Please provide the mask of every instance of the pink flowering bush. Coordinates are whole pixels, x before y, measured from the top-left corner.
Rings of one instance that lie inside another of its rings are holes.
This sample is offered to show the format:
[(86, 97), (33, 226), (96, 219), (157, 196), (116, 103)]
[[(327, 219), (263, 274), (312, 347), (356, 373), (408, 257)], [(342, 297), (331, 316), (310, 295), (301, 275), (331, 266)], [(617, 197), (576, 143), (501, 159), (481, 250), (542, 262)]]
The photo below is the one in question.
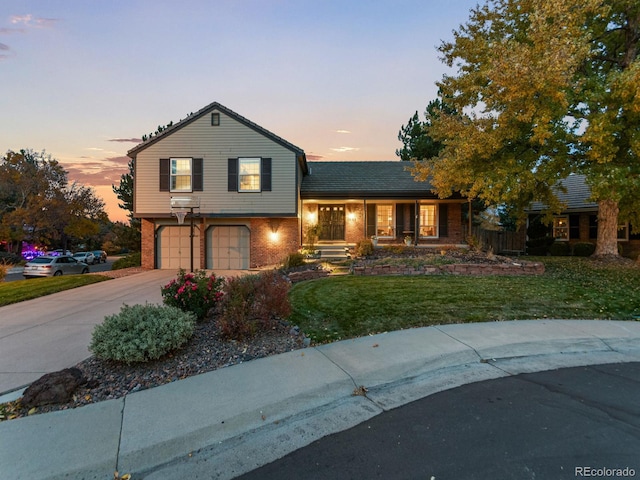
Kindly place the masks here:
[(177, 307), (186, 312), (190, 312), (194, 313), (199, 321), (206, 318), (211, 309), (215, 308), (223, 296), (223, 289), (225, 282), (224, 277), (216, 277), (215, 274), (207, 275), (206, 271), (202, 270), (197, 270), (193, 273), (186, 273), (184, 269), (180, 269), (178, 273), (178, 277), (161, 288), (162, 298), (165, 305)]

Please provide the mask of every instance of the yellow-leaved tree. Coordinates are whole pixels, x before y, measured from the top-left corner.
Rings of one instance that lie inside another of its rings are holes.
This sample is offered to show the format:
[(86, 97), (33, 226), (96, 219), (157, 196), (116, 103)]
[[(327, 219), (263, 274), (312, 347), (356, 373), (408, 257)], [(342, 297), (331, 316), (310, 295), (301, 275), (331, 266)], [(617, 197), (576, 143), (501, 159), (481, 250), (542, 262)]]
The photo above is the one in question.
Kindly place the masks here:
[(455, 31), (453, 41), (441, 43), (442, 60), (454, 71), (437, 83), (446, 106), (429, 121), (428, 134), (444, 146), (436, 157), (414, 162), (413, 173), (421, 181), (429, 178), (438, 194), (446, 198), (454, 190), (494, 205), (503, 203), (513, 206), (523, 220), (525, 209), (534, 199), (546, 203), (550, 212), (559, 212), (562, 206), (554, 195), (554, 186), (571, 172), (584, 174), (599, 208), (596, 256), (617, 256), (617, 230), (619, 222), (628, 221), (640, 227), (640, 63), (638, 56), (640, 37), (640, 3), (634, 0), (491, 0), (472, 10), (468, 22)]

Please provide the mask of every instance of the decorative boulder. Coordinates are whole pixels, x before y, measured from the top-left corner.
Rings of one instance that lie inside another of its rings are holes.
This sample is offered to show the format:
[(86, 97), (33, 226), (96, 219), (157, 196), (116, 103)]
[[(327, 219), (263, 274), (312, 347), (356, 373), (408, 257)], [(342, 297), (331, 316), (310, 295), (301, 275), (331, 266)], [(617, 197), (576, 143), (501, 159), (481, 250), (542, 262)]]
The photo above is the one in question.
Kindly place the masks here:
[(82, 372), (77, 368), (69, 368), (59, 371), (46, 374), (30, 385), (25, 391), (22, 398), (22, 405), (28, 408), (36, 407), (49, 404), (58, 404), (65, 403), (71, 400), (75, 391), (86, 382)]

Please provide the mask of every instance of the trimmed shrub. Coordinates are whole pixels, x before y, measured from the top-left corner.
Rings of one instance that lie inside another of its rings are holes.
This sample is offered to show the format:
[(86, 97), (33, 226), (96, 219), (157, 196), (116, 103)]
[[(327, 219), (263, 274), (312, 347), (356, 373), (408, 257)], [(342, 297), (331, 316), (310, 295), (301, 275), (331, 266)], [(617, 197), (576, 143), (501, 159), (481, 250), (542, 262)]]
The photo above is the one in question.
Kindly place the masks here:
[(265, 331), (272, 328), (275, 320), (279, 318), (283, 319), (289, 317), (291, 310), (288, 295), (290, 284), (286, 278), (278, 272), (274, 270), (254, 275), (247, 275), (230, 279), (227, 283), (224, 296), (221, 303), (221, 313), (217, 320), (222, 334), (228, 338), (240, 339), (251, 336), (260, 331)]
[(144, 362), (157, 359), (185, 344), (193, 334), (195, 323), (195, 316), (191, 313), (184, 312), (175, 307), (145, 304), (145, 305), (122, 306), (120, 313), (105, 317), (103, 323), (95, 327), (89, 349), (96, 357), (105, 360), (110, 360), (127, 363)]
[(112, 266), (112, 270), (125, 269), (123, 268), (137, 267), (141, 266), (141, 253), (137, 252), (126, 256), (119, 259), (114, 262)]
[(372, 255), (374, 252), (373, 242), (369, 239), (363, 239), (356, 243), (355, 248), (355, 253), (357, 257), (364, 257)]
[(593, 254), (595, 250), (595, 244), (588, 242), (582, 242), (574, 244), (573, 249), (573, 254), (576, 256), (587, 257)]
[(294, 252), (287, 255), (282, 262), (282, 269), (286, 270), (294, 268), (305, 265), (304, 255), (298, 252)]
[(190, 312), (194, 314), (198, 320), (202, 320), (206, 318), (211, 309), (215, 308), (223, 295), (222, 291), (225, 281), (224, 277), (216, 277), (213, 273), (208, 276), (205, 270), (198, 270), (194, 273), (186, 273), (184, 269), (180, 269), (177, 278), (172, 280), (168, 284), (161, 288), (161, 292), (164, 304), (170, 306), (176, 307), (186, 312)]
[(570, 245), (566, 242), (554, 242), (549, 248), (549, 253), (553, 256), (566, 256), (570, 255)]
[(550, 249), (555, 243), (555, 239), (552, 237), (540, 237), (542, 238), (531, 239), (526, 242), (527, 250), (526, 250), (528, 255), (536, 255), (543, 256), (549, 254)]

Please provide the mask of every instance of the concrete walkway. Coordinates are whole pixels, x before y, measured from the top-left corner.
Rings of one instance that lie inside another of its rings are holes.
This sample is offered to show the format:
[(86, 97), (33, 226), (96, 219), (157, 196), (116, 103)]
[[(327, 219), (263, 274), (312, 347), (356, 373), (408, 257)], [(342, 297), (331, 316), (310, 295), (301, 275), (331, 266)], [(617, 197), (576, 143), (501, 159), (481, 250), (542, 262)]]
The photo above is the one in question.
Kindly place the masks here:
[(232, 478), (276, 459), (323, 436), (349, 428), (385, 411), (440, 391), (483, 380), (562, 367), (621, 362), (640, 361), (640, 322), (557, 320), (536, 320), (427, 327), (388, 333), (299, 350), (222, 369), (133, 394), (126, 397), (82, 407), (0, 423), (0, 468), (3, 478), (38, 480), (58, 478), (113, 478), (113, 472), (132, 473), (134, 479), (160, 479), (191, 478), (190, 471), (206, 469), (208, 478)]

